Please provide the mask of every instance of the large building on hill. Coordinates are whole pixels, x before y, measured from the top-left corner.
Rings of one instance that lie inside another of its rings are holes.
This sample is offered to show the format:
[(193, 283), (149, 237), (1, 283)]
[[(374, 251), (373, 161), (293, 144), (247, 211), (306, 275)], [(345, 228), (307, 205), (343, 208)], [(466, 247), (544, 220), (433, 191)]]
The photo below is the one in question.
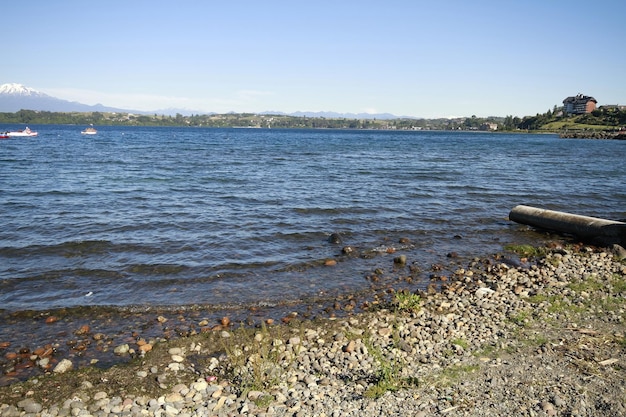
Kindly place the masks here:
[(579, 94), (577, 95), (568, 97), (563, 101), (565, 114), (582, 114), (589, 113), (596, 109), (597, 101), (592, 97)]

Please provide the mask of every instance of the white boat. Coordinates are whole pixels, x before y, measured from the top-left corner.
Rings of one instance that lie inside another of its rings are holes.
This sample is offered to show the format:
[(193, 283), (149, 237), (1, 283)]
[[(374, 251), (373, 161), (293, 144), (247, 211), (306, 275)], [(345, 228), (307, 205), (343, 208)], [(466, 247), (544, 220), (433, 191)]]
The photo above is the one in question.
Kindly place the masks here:
[(38, 136), (38, 132), (31, 131), (31, 129), (27, 127), (23, 130), (15, 131), (11, 131), (4, 133), (9, 137), (34, 137)]
[(92, 127), (89, 127), (80, 132), (82, 133), (80, 134), (87, 135), (93, 135), (97, 134), (97, 130), (96, 129)]

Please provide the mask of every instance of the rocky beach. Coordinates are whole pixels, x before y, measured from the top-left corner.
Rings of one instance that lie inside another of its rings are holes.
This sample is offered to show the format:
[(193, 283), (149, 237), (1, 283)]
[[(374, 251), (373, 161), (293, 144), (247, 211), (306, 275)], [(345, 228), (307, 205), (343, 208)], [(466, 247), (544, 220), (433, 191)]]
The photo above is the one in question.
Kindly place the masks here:
[[(59, 360), (44, 374), (0, 388), (0, 416), (380, 416), (622, 416), (626, 413), (626, 264), (622, 247), (601, 248), (579, 244), (526, 249), (518, 264), (504, 263), (496, 256), (476, 258), (440, 282), (438, 287), (416, 293), (389, 290), (389, 297), (372, 302), (365, 312), (336, 318), (305, 320), (295, 314), (286, 316), (280, 324), (269, 320), (259, 326), (234, 328), (225, 317), (219, 328), (187, 337), (164, 339), (139, 339), (135, 343), (116, 346), (116, 355), (133, 357), (127, 362), (103, 369), (77, 365), (69, 359)], [(29, 359), (45, 368), (51, 356), (44, 351), (28, 352)], [(2, 356), (20, 355), (8, 346), (1, 346)]]
[(567, 131), (559, 133), (559, 138), (589, 139), (605, 139), (626, 140), (626, 130), (610, 131), (594, 131), (584, 130), (578, 131)]

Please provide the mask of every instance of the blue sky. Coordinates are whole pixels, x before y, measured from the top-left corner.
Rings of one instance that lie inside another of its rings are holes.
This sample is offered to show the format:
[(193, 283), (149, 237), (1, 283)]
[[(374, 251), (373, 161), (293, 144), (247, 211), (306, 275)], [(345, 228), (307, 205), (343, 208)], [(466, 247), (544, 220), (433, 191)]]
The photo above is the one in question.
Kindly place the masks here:
[(317, 111), (391, 113), (400, 116), (427, 117), (534, 115), (562, 104), (563, 98), (580, 93), (594, 96), (601, 104), (626, 104), (626, 1), (612, 0), (599, 2), (550, 0), (508, 1), (349, 1), (212, 1), (43, 1), (21, 0), (2, 5), (2, 15), (12, 21), (2, 34), (4, 63), (0, 68), (0, 83), (19, 83), (62, 99), (139, 110), (175, 108), (206, 112)]

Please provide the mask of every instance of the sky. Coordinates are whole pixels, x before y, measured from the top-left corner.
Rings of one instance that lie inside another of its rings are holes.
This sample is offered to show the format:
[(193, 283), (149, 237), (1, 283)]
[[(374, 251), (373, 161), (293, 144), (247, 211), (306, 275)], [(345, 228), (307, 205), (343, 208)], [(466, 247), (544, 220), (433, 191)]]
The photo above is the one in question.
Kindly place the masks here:
[(364, 0), (272, 1), (157, 0), (59, 1), (14, 0), (3, 3), (2, 14), (13, 22), (2, 34), (3, 64), (0, 68), (0, 83), (18, 83), (61, 99), (135, 110), (184, 109), (200, 113), (328, 111), (343, 113), (380, 113), (427, 118), (454, 117), (523, 116), (546, 112), (569, 96), (581, 93), (595, 97), (599, 104), (626, 104), (626, 3), (622, 0), (585, 1), (575, 0), (480, 1)]

